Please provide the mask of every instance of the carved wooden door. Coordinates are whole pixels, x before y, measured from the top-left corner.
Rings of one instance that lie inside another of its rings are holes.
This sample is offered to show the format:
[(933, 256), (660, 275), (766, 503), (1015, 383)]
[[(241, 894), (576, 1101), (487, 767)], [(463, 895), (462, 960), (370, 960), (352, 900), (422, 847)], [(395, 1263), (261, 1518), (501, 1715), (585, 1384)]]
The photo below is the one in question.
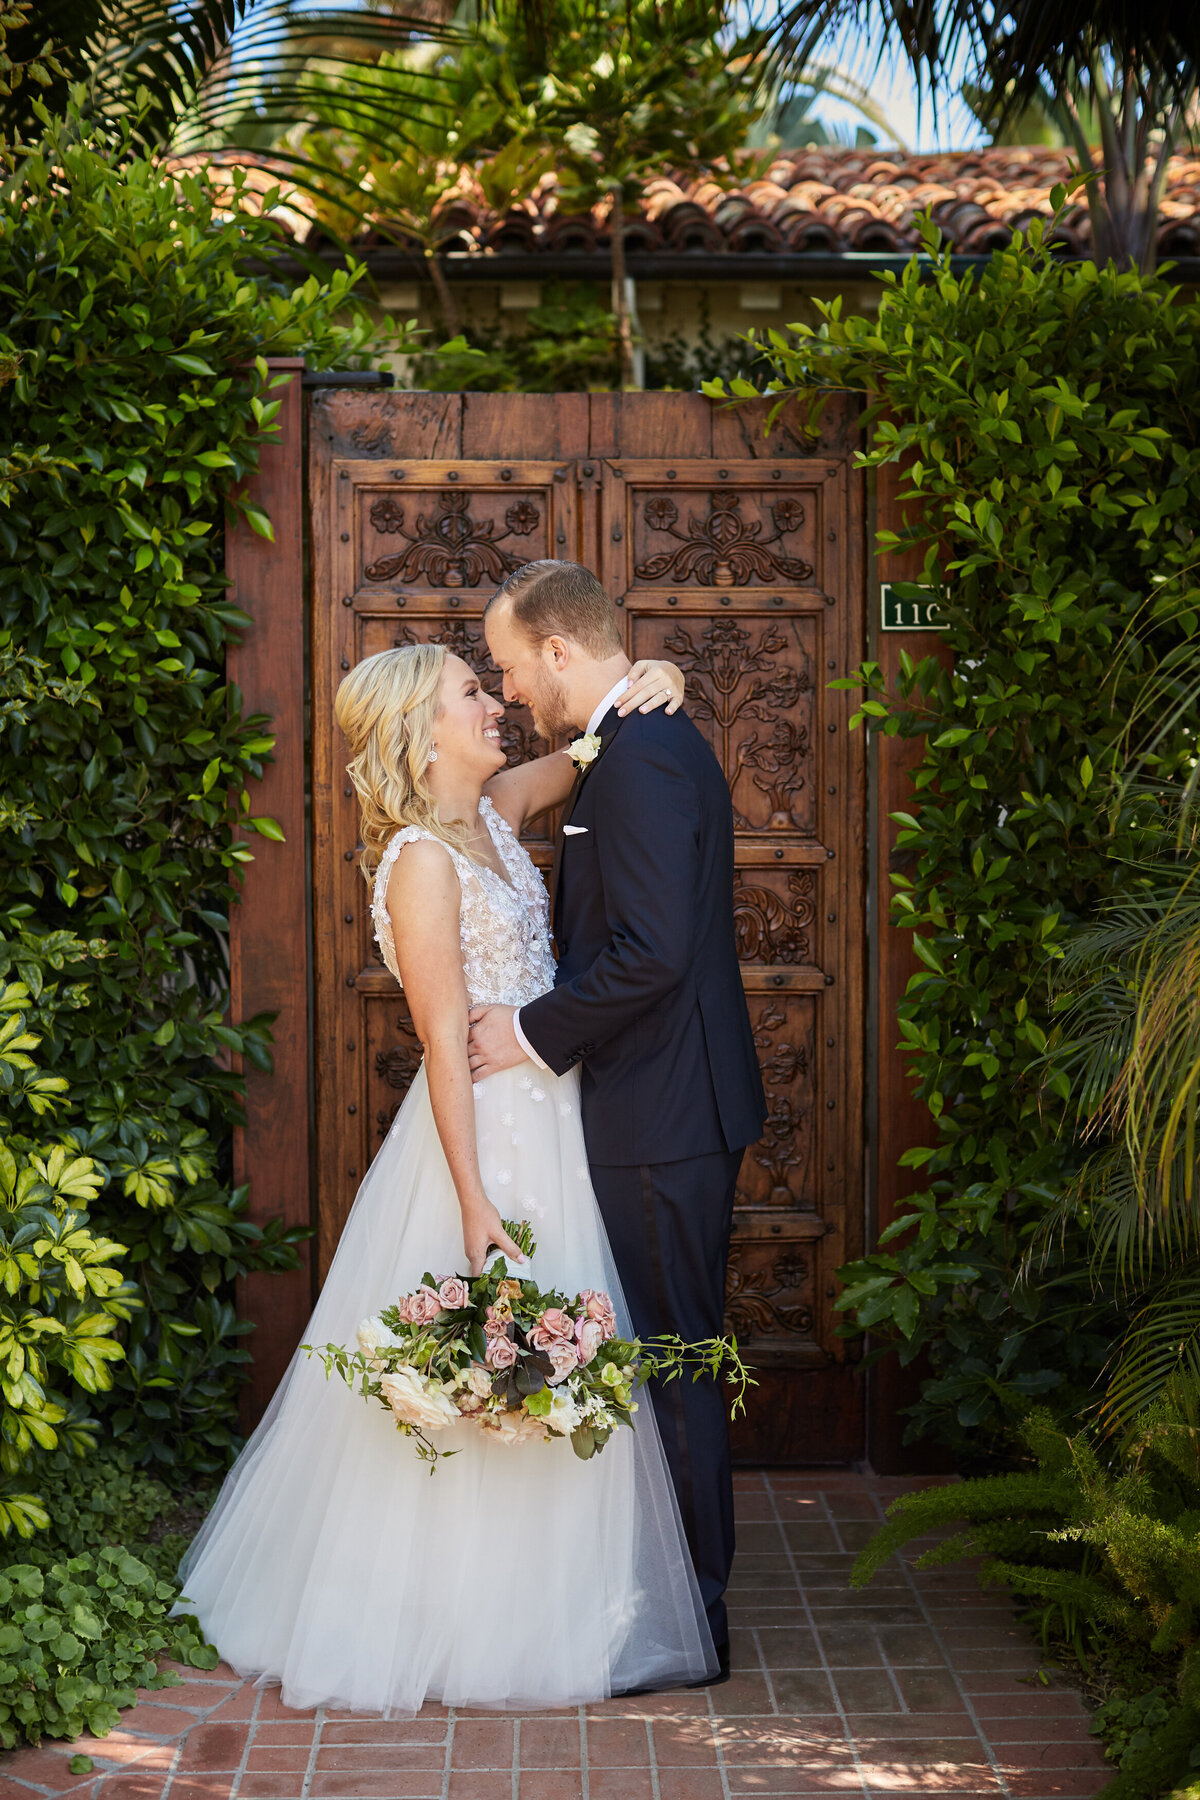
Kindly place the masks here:
[[(572, 556), (597, 568), (621, 610), (629, 655), (667, 654), (687, 670), (690, 710), (721, 760), (730, 784), (737, 830), (736, 922), (745, 981), (771, 1115), (762, 1141), (746, 1153), (737, 1200), (728, 1315), (759, 1381), (734, 1442), (743, 1462), (840, 1461), (862, 1454), (861, 1391), (845, 1342), (835, 1336), (834, 1271), (861, 1243), (863, 1202), (864, 810), (859, 744), (847, 734), (848, 698), (826, 685), (862, 657), (857, 538), (863, 527), (847, 440), (818, 461), (778, 431), (770, 441), (743, 420), (730, 456), (713, 442), (732, 433), (695, 395), (584, 396), (540, 397), (327, 395), (310, 418), (314, 556), (313, 771), (320, 1273), (327, 1268), (354, 1194), (418, 1066), (419, 1052), (403, 1001), (377, 957), (356, 852), (357, 810), (331, 714), (336, 684), (357, 659), (393, 644), (438, 639), (466, 658), (498, 692), (479, 618), (502, 575), (530, 558)], [(512, 757), (545, 751), (520, 710), (504, 726)], [(543, 869), (551, 862), (550, 826), (527, 846)], [(501, 444), (521, 444), (524, 460), (499, 456)]]
[[(846, 463), (620, 457), (603, 465), (601, 534), (607, 585), (624, 613), (630, 656), (669, 655), (687, 671), (689, 710), (719, 757), (731, 787), (736, 831), (735, 920), (744, 979), (770, 1114), (764, 1136), (745, 1156), (737, 1193), (727, 1316), (760, 1383), (736, 1441), (745, 1459), (769, 1462), (804, 1449), (820, 1392), (845, 1386), (844, 1341), (835, 1336), (835, 1270), (855, 1245), (862, 1207), (863, 897), (862, 783), (843, 696), (826, 685), (856, 660), (856, 609), (848, 592), (849, 470)], [(854, 1421), (835, 1403), (825, 1442), (828, 1456), (853, 1440)]]

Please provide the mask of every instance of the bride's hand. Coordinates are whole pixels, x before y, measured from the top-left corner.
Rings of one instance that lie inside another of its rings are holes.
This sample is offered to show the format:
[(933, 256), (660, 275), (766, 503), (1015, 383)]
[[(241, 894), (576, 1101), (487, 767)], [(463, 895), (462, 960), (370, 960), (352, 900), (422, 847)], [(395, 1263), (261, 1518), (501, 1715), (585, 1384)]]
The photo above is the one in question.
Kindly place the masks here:
[(470, 1207), (463, 1206), (462, 1213), (464, 1248), (472, 1278), (481, 1274), (488, 1255), (492, 1247), (498, 1248), (510, 1262), (522, 1265), (527, 1259), (505, 1230), (497, 1209), (484, 1197)]
[(663, 706), (669, 716), (679, 709), (684, 699), (685, 683), (682, 671), (671, 662), (643, 659), (633, 666), (628, 677), (629, 685), (618, 703), (618, 712), (622, 717), (636, 709), (646, 713)]

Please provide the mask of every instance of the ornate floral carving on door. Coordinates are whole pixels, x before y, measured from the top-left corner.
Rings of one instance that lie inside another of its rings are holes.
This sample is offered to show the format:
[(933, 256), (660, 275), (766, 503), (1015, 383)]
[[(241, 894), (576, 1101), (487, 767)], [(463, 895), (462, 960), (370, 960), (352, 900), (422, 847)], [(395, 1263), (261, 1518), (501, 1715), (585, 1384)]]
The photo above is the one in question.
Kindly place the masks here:
[(763, 537), (764, 519), (752, 520), (742, 514), (742, 496), (734, 489), (717, 489), (707, 493), (707, 515), (689, 514), (686, 531), (678, 528), (679, 508), (669, 495), (655, 494), (643, 501), (643, 519), (650, 533), (679, 539), (679, 548), (659, 551), (638, 564), (634, 573), (642, 580), (651, 581), (667, 579), (704, 586), (729, 587), (780, 581), (788, 583), (807, 582), (813, 574), (812, 564), (785, 552), (782, 539), (797, 532), (805, 521), (804, 507), (793, 498), (777, 499), (767, 509), (775, 528), (770, 537)]
[(425, 582), (433, 588), (476, 588), (486, 581), (496, 585), (529, 558), (499, 547), (506, 537), (528, 537), (541, 523), (541, 511), (526, 497), (514, 501), (504, 510), (504, 530), (498, 530), (496, 519), (471, 517), (470, 496), (466, 491), (448, 490), (436, 494), (436, 510), (416, 513), (412, 532), (405, 525), (406, 509), (392, 494), (372, 504), (369, 514), (370, 524), (379, 535), (403, 537), (408, 548), (368, 564), (363, 572), (369, 581)]

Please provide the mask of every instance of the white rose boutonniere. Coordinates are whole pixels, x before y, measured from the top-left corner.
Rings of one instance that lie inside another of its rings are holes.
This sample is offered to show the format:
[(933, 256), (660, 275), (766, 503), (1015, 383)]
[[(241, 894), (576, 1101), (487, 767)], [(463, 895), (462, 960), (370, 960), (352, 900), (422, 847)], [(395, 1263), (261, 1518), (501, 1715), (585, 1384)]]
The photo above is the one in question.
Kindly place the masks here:
[(568, 754), (578, 770), (582, 773), (595, 761), (601, 746), (601, 739), (598, 734), (588, 733), (571, 742), (568, 747)]

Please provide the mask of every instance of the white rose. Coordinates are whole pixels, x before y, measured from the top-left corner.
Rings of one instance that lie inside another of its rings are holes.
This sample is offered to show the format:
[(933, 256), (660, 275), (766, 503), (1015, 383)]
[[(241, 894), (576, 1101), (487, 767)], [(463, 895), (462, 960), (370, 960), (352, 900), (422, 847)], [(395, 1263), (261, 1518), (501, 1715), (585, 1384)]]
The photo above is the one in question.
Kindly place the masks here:
[(551, 1430), (561, 1435), (567, 1436), (578, 1427), (581, 1421), (581, 1414), (570, 1393), (560, 1389), (554, 1393), (549, 1414), (546, 1422)]
[(500, 1442), (510, 1446), (545, 1438), (547, 1421), (533, 1418), (523, 1412), (505, 1412), (484, 1414), (478, 1421), (481, 1427), (494, 1434)]
[(378, 1354), (380, 1350), (399, 1347), (403, 1341), (386, 1326), (378, 1316), (371, 1316), (361, 1321), (357, 1328), (356, 1337), (359, 1350), (368, 1357), (373, 1367), (378, 1368), (382, 1366)]
[(474, 1394), (480, 1397), (487, 1397), (492, 1391), (492, 1373), (480, 1363), (473, 1363), (466, 1375), (465, 1385)]
[(600, 750), (601, 740), (598, 734), (585, 734), (568, 744), (568, 754), (578, 770), (582, 771), (594, 761)]
[(435, 1385), (408, 1364), (382, 1377), (380, 1388), (382, 1395), (399, 1421), (425, 1430), (438, 1430), (456, 1424), (460, 1417), (457, 1407), (440, 1386)]

